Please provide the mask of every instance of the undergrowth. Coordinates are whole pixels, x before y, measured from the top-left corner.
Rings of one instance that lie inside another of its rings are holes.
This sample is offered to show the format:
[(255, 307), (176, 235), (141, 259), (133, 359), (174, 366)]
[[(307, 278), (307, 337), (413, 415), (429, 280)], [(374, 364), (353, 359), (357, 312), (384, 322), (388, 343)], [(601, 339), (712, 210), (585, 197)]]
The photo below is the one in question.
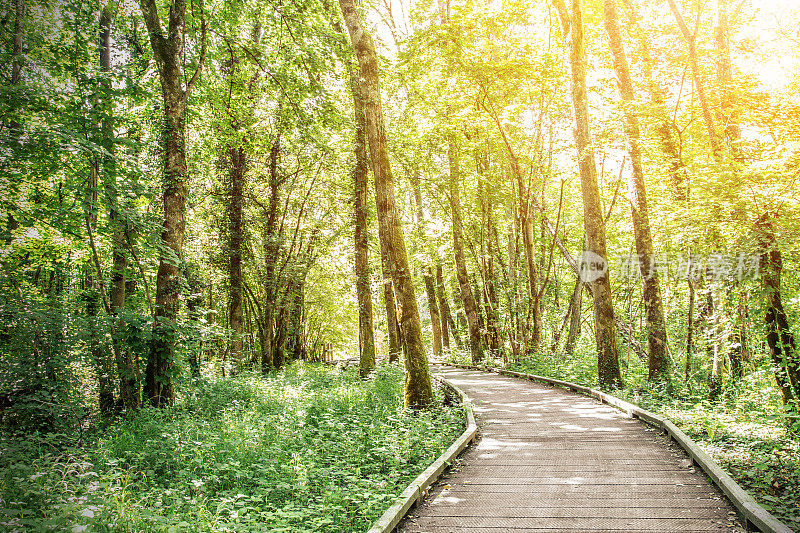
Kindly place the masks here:
[(216, 531), (337, 532), (364, 531), (383, 512), (404, 487), (443, 451), (464, 428), (462, 409), (442, 406), (418, 413), (402, 409), (402, 368), (381, 365), (372, 380), (360, 380), (355, 369), (338, 371), (330, 367), (296, 364), (278, 374), (266, 378), (252, 373), (215, 381), (199, 381), (189, 388), (173, 410), (143, 409), (133, 420), (117, 422), (95, 431), (95, 437), (80, 447), (68, 447), (70, 435), (40, 434), (21, 437), (2, 436), (0, 448), (0, 529), (12, 531), (44, 530), (89, 531)]

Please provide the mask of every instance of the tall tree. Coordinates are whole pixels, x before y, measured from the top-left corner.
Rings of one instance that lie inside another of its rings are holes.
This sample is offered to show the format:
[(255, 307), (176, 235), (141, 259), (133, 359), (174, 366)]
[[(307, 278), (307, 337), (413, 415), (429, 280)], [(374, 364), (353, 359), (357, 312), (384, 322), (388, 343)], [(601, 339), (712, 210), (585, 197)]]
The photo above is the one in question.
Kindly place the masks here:
[(477, 312), (477, 306), (468, 275), (464, 250), (463, 220), (461, 215), (459, 149), (456, 141), (451, 139), (448, 146), (448, 154), (450, 174), (449, 185), (449, 194), (455, 265), (460, 294), (467, 322), (470, 350), (473, 362), (478, 362), (482, 360), (484, 355), (484, 343), (481, 335)]
[(619, 89), (623, 102), (623, 114), (624, 126), (632, 168), (629, 180), (630, 200), (635, 242), (642, 282), (643, 301), (648, 339), (649, 356), (648, 363), (648, 376), (650, 380), (669, 381), (669, 359), (667, 353), (666, 328), (658, 272), (655, 266), (655, 257), (649, 219), (641, 149), (641, 131), (635, 108), (636, 104), (634, 90), (627, 58), (623, 45), (617, 14), (616, 0), (604, 0), (604, 19)]
[(400, 324), (406, 349), (405, 356), (406, 375), (404, 391), (405, 405), (414, 408), (425, 407), (433, 401), (432, 389), (415, 292), (410, 271), (403, 233), (396, 207), (394, 184), (388, 153), (384, 121), (382, 113), (377, 55), (372, 38), (362, 26), (354, 0), (340, 0), (339, 2), (361, 70), (361, 82), (365, 98), (366, 122), (371, 164), (374, 175), (379, 232), (379, 238), (386, 243), (395, 290), (401, 310)]
[(772, 360), (775, 377), (781, 393), (784, 406), (795, 415), (799, 407), (797, 403), (800, 399), (800, 355), (797, 350), (786, 312), (782, 303), (781, 278), (783, 263), (781, 252), (777, 245), (771, 215), (765, 213), (756, 222), (756, 231), (761, 253), (760, 262), (760, 272), (766, 303), (765, 319), (767, 330), (767, 342)]
[(370, 287), (370, 270), (368, 256), (368, 186), (369, 162), (367, 147), (365, 105), (364, 98), (356, 69), (349, 66), (350, 88), (354, 104), (355, 122), (354, 141), (355, 163), (353, 170), (353, 178), (354, 190), (353, 194), (355, 219), (354, 234), (356, 288), (359, 308), (359, 352), (360, 374), (365, 377), (376, 366), (373, 321), (372, 298)]
[[(253, 112), (254, 97), (252, 93), (258, 74), (247, 79), (248, 75), (244, 62), (228, 40), (226, 40), (229, 57), (225, 64), (225, 75), (228, 88), (227, 95), (226, 115), (228, 119), (226, 135), (227, 140), (223, 148), (223, 159), (227, 167), (228, 250), (229, 254), (228, 269), (229, 290), (228, 311), (228, 323), (232, 334), (229, 343), (229, 355), (235, 365), (241, 365), (243, 357), (243, 298), (244, 294), (243, 281), (243, 242), (245, 235), (244, 217), (245, 201), (244, 193), (249, 162), (249, 155), (245, 145), (248, 141), (248, 132), (243, 130), (246, 121)], [(257, 19), (252, 30), (251, 38), (253, 46), (257, 49), (262, 36), (262, 26)], [(245, 99), (244, 105), (239, 104), (240, 97)]]
[[(586, 250), (592, 254), (590, 260), (594, 258), (608, 266), (606, 247), (605, 224), (598, 187), (594, 151), (590, 134), (583, 21), (580, 0), (572, 0), (571, 11), (567, 10), (563, 0), (556, 0), (555, 4), (558, 10), (571, 68), (571, 90), (575, 121), (574, 137), (578, 155), (578, 162), (581, 185), (586, 239)], [(594, 303), (594, 315), (599, 383), (605, 387), (621, 386), (622, 382), (619, 365), (615, 334), (615, 323), (609, 275), (607, 271), (590, 282)]]
[(114, 17), (114, 13), (110, 4), (102, 10), (99, 23), (100, 31), (100, 62), (101, 78), (100, 82), (101, 122), (102, 144), (106, 152), (100, 167), (103, 177), (112, 235), (112, 267), (109, 291), (109, 301), (110, 309), (115, 325), (112, 329), (112, 345), (116, 361), (116, 367), (120, 382), (120, 396), (127, 415), (131, 415), (139, 409), (141, 399), (140, 380), (138, 360), (123, 342), (125, 323), (123, 315), (126, 299), (126, 273), (128, 266), (128, 250), (127, 221), (123, 215), (118, 180), (115, 153), (114, 115), (112, 87), (112, 40), (111, 33)]
[(700, 105), (704, 123), (706, 128), (713, 156), (718, 162), (721, 157), (722, 144), (716, 127), (700, 70), (698, 53), (697, 48), (697, 28), (694, 32), (690, 31), (679, 9), (674, 0), (667, 0), (682, 35), (688, 46), (689, 60), (695, 87)]
[(432, 327), (432, 352), (434, 357), (440, 358), (442, 350), (442, 327), (441, 316), (437, 302), (434, 280), (432, 270), (429, 265), (423, 275), (423, 277), (431, 321)]
[(200, 74), (206, 55), (206, 22), (201, 1), (199, 6), (201, 21), (201, 49), (194, 73), (184, 86), (184, 53), (186, 10), (186, 0), (173, 0), (169, 9), (165, 33), (156, 0), (140, 0), (139, 4), (146, 24), (161, 84), (163, 109), (162, 139), (163, 163), (163, 227), (156, 284), (156, 306), (152, 345), (146, 371), (146, 395), (155, 407), (172, 405), (174, 398), (173, 376), (175, 367), (174, 354), (178, 331), (177, 325), (181, 280), (184, 274), (181, 262), (186, 220), (186, 203), (188, 195), (185, 132), (185, 120), (188, 97)]
[(736, 87), (734, 86), (733, 71), (733, 65), (730, 52), (728, 10), (728, 0), (717, 0), (717, 4), (715, 32), (715, 39), (718, 57), (717, 62), (717, 76), (719, 88), (719, 104), (716, 108), (718, 115), (718, 120), (723, 126), (724, 138), (730, 152), (736, 161), (743, 162), (744, 158), (740, 144), (741, 136), (741, 127), (739, 123), (739, 114), (735, 102)]
[(445, 289), (443, 278), (443, 268), (441, 264), (437, 264), (436, 271), (436, 295), (439, 306), (442, 337), (442, 346), (444, 350), (450, 350), (450, 332), (453, 332), (454, 341), (458, 345), (459, 343), (456, 337), (455, 324), (450, 309)]
[(665, 93), (660, 83), (655, 77), (653, 71), (653, 59), (650, 43), (640, 24), (641, 19), (633, 0), (624, 0), (625, 7), (632, 30), (636, 37), (638, 44), (638, 51), (642, 59), (642, 71), (652, 107), (651, 112), (656, 123), (655, 128), (662, 151), (666, 157), (667, 170), (672, 186), (673, 198), (682, 206), (688, 198), (689, 194), (687, 172), (681, 149), (681, 143), (676, 134), (676, 128), (667, 111)]

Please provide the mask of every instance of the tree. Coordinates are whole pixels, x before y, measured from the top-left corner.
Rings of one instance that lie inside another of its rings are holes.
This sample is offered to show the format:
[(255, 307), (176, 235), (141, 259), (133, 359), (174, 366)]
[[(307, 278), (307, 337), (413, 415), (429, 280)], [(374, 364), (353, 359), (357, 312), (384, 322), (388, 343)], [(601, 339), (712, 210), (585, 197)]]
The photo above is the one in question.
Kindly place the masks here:
[(658, 273), (654, 266), (656, 264), (650, 227), (641, 150), (641, 132), (635, 108), (636, 104), (634, 89), (618, 23), (616, 0), (604, 0), (604, 18), (620, 94), (623, 101), (623, 118), (628, 150), (632, 165), (629, 183), (631, 210), (640, 275), (642, 280), (643, 302), (648, 333), (648, 376), (650, 380), (669, 381), (669, 358), (667, 354), (666, 329)]
[(677, 24), (687, 44), (689, 53), (689, 61), (696, 90), (701, 109), (704, 122), (709, 138), (712, 153), (715, 159), (720, 162), (722, 146), (707, 97), (704, 84), (700, 72), (696, 41), (697, 37), (697, 33), (689, 30), (680, 11), (677, 6), (674, 0), (668, 0), (669, 6), (675, 18)]
[[(594, 156), (589, 125), (587, 88), (586, 81), (586, 60), (584, 46), (584, 33), (580, 0), (572, 0), (572, 11), (568, 11), (562, 0), (556, 0), (557, 6), (570, 63), (572, 79), (571, 90), (575, 121), (574, 135), (576, 144), (584, 214), (584, 227), (586, 234), (586, 251), (591, 252), (598, 261), (608, 264), (606, 248), (605, 223), (601, 208)], [(605, 387), (622, 386), (615, 335), (615, 321), (609, 276), (607, 272), (590, 282), (594, 303), (595, 330), (598, 362), (598, 373), (600, 384)]]
[(437, 302), (435, 290), (433, 274), (429, 265), (423, 275), (423, 277), (431, 321), (432, 327), (432, 352), (434, 357), (440, 357), (442, 350), (442, 327), (441, 316)]
[(485, 348), (479, 326), (476, 302), (470, 283), (464, 251), (464, 239), (460, 195), (460, 172), (459, 161), (460, 153), (456, 140), (450, 139), (448, 146), (448, 157), (450, 174), (449, 181), (449, 195), (453, 241), (454, 259), (461, 298), (467, 322), (470, 348), (473, 363), (477, 363), (483, 359)]
[(374, 175), (379, 229), (379, 237), (386, 247), (396, 293), (401, 310), (400, 324), (406, 349), (405, 356), (406, 378), (405, 383), (405, 402), (409, 407), (418, 408), (425, 407), (433, 401), (432, 390), (417, 304), (409, 267), (404, 238), (395, 204), (394, 181), (388, 155), (385, 128), (382, 114), (377, 56), (372, 38), (364, 29), (359, 19), (354, 0), (339, 0), (340, 5), (352, 44), (357, 56), (361, 72), (361, 82), (366, 104), (365, 108), (367, 132), (372, 170)]
[(188, 195), (185, 132), (186, 109), (188, 98), (200, 74), (206, 55), (206, 37), (207, 23), (200, 3), (201, 33), (201, 49), (195, 70), (185, 87), (183, 75), (186, 10), (186, 0), (173, 0), (169, 12), (165, 33), (155, 0), (140, 0), (139, 4), (145, 21), (158, 71), (162, 89), (163, 116), (162, 137), (164, 187), (163, 192), (163, 229), (158, 271), (156, 279), (155, 321), (151, 351), (147, 366), (145, 394), (155, 407), (164, 407), (172, 404), (174, 397), (173, 374), (175, 370), (174, 351), (178, 333), (177, 323), (181, 285), (183, 274), (181, 259), (185, 230), (186, 202)]
[(372, 297), (370, 287), (370, 270), (368, 256), (368, 187), (369, 161), (367, 151), (365, 104), (361, 86), (359, 82), (357, 70), (348, 65), (350, 73), (350, 85), (354, 106), (355, 122), (354, 141), (355, 163), (353, 170), (354, 239), (356, 286), (359, 310), (359, 353), (360, 373), (363, 378), (375, 368), (375, 349), (373, 325)]
[(140, 374), (138, 362), (124, 342), (123, 333), (125, 326), (124, 312), (127, 292), (126, 288), (128, 263), (128, 225), (124, 216), (119, 193), (118, 166), (116, 162), (112, 84), (112, 42), (111, 33), (114, 16), (111, 6), (107, 5), (101, 12), (99, 24), (100, 29), (101, 103), (102, 119), (101, 124), (102, 144), (108, 155), (102, 158), (101, 166), (112, 234), (112, 267), (109, 291), (109, 299), (110, 311), (115, 322), (112, 342), (120, 384), (120, 393), (123, 406), (127, 414), (132, 414), (139, 409), (141, 398)]
[(784, 405), (789, 413), (797, 414), (800, 404), (800, 365), (794, 337), (790, 328), (787, 315), (782, 302), (781, 277), (783, 264), (781, 251), (777, 247), (770, 214), (763, 214), (756, 222), (756, 230), (761, 252), (760, 265), (762, 284), (767, 306), (765, 317), (767, 332), (767, 341), (773, 364), (774, 372)]

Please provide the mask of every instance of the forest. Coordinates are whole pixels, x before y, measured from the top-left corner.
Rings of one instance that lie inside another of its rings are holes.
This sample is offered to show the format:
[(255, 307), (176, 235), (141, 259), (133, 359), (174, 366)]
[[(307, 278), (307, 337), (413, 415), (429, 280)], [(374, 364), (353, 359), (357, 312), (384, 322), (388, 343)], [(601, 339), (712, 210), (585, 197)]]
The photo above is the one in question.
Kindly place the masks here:
[(0, 16), (0, 529), (11, 531), (365, 531), (393, 500), (464, 429), (464, 412), (433, 377), (432, 361), (523, 371), (596, 387), (668, 417), (701, 444), (761, 505), (792, 527), (800, 528), (800, 68), (800, 6), (792, 0), (275, 0), (1, 0)]

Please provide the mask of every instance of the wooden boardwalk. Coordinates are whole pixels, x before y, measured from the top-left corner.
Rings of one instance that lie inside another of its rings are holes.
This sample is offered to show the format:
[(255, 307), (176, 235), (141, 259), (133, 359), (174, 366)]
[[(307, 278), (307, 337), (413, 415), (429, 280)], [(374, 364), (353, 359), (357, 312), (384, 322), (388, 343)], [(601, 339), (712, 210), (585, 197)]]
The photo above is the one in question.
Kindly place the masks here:
[(743, 531), (732, 506), (694, 467), (682, 450), (653, 428), (595, 400), (568, 391), (491, 373), (442, 367), (437, 370), (472, 398), (480, 430), (480, 440), (463, 454), (461, 462), (433, 487), (429, 496), (398, 528), (402, 533), (493, 532), (589, 532), (594, 531), (673, 532)]

